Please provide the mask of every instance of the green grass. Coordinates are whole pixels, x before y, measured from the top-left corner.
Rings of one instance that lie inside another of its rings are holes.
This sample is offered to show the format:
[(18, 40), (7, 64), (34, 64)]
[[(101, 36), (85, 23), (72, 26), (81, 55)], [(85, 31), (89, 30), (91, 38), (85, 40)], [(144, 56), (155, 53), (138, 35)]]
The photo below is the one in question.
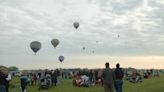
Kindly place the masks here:
[[(127, 82), (129, 81), (124, 81), (124, 92), (164, 92), (164, 74), (163, 76), (147, 79), (146, 80), (145, 78), (143, 83), (138, 83), (134, 84)], [(102, 87), (99, 85), (98, 85), (91, 87), (87, 88), (81, 87), (76, 87), (72, 86), (72, 80), (62, 80), (62, 84), (56, 87), (53, 87), (48, 90), (46, 90), (38, 91), (38, 86), (29, 86), (27, 92), (104, 92), (103, 87)], [(10, 92), (20, 92), (20, 83), (18, 79), (19, 78), (12, 79), (11, 84), (17, 85), (16, 86), (15, 90), (14, 88), (10, 88)]]

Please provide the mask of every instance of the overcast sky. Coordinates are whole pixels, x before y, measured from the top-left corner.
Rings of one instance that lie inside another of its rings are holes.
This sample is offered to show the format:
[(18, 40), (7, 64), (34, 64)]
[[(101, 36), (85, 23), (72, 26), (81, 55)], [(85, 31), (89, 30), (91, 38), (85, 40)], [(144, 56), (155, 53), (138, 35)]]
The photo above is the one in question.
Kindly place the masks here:
[[(84, 68), (86, 67), (91, 68), (104, 67), (104, 62), (110, 62), (113, 68), (118, 61), (123, 67), (148, 68), (164, 68), (164, 29), (164, 0), (0, 0), (0, 65), (10, 66), (14, 65), (19, 67), (20, 69), (57, 68), (61, 67), (64, 68), (79, 67)], [(35, 57), (34, 54), (30, 48), (30, 43), (33, 41), (39, 41), (42, 43), (42, 47)], [(55, 50), (50, 41), (54, 38), (59, 39), (60, 43)], [(65, 61), (61, 64), (58, 60), (58, 56), (61, 55), (65, 56)], [(73, 22), (77, 22), (81, 23), (77, 31), (73, 26)], [(81, 50), (84, 46), (87, 50)], [(92, 53), (93, 50), (96, 53)]]

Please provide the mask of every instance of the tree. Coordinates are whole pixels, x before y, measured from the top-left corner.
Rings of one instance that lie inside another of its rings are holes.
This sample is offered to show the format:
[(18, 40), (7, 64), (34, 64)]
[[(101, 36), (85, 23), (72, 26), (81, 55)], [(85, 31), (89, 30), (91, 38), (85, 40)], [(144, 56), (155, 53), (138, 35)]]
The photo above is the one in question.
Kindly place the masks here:
[(11, 66), (10, 68), (9, 66), (9, 71), (18, 71), (19, 69), (15, 66)]
[(7, 67), (0, 65), (0, 70), (3, 71), (9, 71), (9, 69)]

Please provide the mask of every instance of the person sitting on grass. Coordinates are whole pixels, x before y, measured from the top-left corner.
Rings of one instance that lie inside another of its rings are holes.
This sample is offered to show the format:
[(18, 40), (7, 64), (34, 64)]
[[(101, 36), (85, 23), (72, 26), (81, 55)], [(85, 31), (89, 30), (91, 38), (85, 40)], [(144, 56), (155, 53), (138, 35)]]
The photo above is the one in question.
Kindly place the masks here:
[(81, 78), (82, 82), (81, 80), (80, 86), (87, 87), (89, 87), (89, 77), (85, 75), (82, 75)]
[(44, 89), (48, 89), (49, 88), (47, 83), (46, 78), (41, 78), (40, 83), (39, 90)]
[(142, 82), (142, 78), (140, 74), (135, 70), (134, 70), (131, 77), (130, 82), (134, 83), (141, 82)]
[(150, 78), (149, 77), (148, 72), (146, 71), (144, 71), (143, 77), (146, 79)]
[(77, 73), (74, 75), (73, 84), (75, 86), (79, 86), (79, 88), (82, 81), (79, 73)]

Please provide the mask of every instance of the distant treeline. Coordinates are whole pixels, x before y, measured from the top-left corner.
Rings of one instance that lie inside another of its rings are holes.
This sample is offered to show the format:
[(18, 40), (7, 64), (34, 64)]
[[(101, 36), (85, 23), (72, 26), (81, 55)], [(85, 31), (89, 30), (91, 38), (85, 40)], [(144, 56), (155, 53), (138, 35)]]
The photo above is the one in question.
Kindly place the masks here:
[(0, 70), (3, 71), (18, 71), (20, 69), (18, 67), (14, 66), (7, 67), (2, 65), (0, 65)]
[[(89, 68), (66, 68), (60, 69), (62, 68), (58, 69), (61, 70), (65, 72), (69, 72), (70, 71), (74, 72), (79, 71), (82, 73), (83, 72), (89, 72), (91, 70), (99, 70), (103, 68), (87, 69)], [(5, 67), (7, 66), (0, 65), (0, 70), (5, 71), (19, 71), (19, 68), (15, 66)], [(130, 67), (128, 68), (123, 68), (123, 71), (127, 71), (136, 70), (143, 71), (148, 69), (137, 69)], [(44, 69), (43, 69), (29, 70), (31, 69), (27, 70), (24, 71), (30, 71), (33, 72), (31, 71), (35, 72), (34, 71), (46, 70)], [(157, 70), (164, 73), (164, 69), (154, 69), (152, 70)], [(113, 69), (115, 69), (114, 67)], [(23, 71), (25, 70), (21, 70)], [(47, 70), (48, 70), (48, 69), (47, 68)], [(54, 70), (55, 70), (55, 69), (54, 68)]]

